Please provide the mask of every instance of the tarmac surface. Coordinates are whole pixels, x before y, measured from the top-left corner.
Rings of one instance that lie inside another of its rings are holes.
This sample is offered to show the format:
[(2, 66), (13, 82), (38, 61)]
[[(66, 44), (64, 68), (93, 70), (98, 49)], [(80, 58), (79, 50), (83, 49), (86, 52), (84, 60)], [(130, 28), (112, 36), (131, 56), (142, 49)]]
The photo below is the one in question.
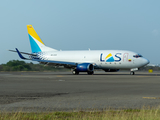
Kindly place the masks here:
[(88, 75), (85, 73), (78, 75), (72, 75), (71, 72), (0, 72), (0, 111), (22, 111), (33, 112), (40, 111), (38, 112), (53, 111), (67, 111), (96, 110), (117, 109), (138, 109), (144, 107), (160, 107), (160, 72), (154, 73), (138, 72), (134, 75), (129, 75), (129, 72), (117, 72), (113, 73), (97, 72), (93, 75)]

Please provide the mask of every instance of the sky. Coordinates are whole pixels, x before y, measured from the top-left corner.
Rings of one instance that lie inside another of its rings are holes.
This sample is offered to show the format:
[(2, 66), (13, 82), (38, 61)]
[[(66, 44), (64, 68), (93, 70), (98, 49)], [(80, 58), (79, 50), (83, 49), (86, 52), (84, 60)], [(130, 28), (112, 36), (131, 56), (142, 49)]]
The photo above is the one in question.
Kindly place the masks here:
[(24, 0), (26, 1), (18, 0), (4, 0), (0, 2), (0, 35), (1, 33), (0, 42), (0, 64), (4, 64), (11, 60), (21, 60), (16, 53), (8, 51), (10, 49), (14, 50), (16, 48), (23, 52), (31, 52), (31, 50), (27, 30), (26, 25), (31, 24), (39, 35), (46, 46), (48, 46), (58, 50), (88, 50), (89, 47), (92, 50), (128, 50), (136, 52), (142, 54), (145, 58), (149, 59), (151, 64), (160, 64), (160, 0)]

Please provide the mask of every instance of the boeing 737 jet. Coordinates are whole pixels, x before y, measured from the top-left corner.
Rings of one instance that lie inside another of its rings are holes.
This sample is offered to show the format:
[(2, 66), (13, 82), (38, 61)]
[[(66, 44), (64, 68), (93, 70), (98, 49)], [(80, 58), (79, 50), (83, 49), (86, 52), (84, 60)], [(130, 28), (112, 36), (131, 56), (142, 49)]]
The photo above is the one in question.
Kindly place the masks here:
[[(9, 51), (15, 52), (17, 52), (20, 58), (22, 59), (36, 61), (48, 65), (59, 66), (63, 66), (72, 70), (72, 73), (78, 75), (80, 71), (81, 72), (86, 72), (90, 75), (94, 74), (94, 69), (101, 69), (105, 71), (106, 72), (115, 72), (120, 70), (118, 69), (129, 69), (131, 75), (134, 75), (136, 70), (137, 70), (141, 67), (146, 65), (149, 64), (149, 60), (148, 60), (141, 55), (135, 52), (123, 50), (93, 50), (73, 51), (59, 51), (55, 49), (45, 46), (44, 44), (34, 29), (32, 25), (27, 25), (27, 28), (31, 47), (32, 53), (20, 52), (16, 47), (16, 51), (15, 50), (11, 50)], [(25, 57), (21, 54), (25, 54), (28, 55), (28, 58)]]

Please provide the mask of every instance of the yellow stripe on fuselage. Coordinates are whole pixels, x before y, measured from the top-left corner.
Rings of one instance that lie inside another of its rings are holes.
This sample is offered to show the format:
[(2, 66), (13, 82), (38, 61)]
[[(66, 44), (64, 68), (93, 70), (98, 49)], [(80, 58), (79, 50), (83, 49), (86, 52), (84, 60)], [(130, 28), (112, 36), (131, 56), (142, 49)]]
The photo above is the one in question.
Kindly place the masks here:
[(28, 34), (33, 37), (37, 40), (44, 45), (44, 44), (34, 29), (32, 25), (27, 25)]

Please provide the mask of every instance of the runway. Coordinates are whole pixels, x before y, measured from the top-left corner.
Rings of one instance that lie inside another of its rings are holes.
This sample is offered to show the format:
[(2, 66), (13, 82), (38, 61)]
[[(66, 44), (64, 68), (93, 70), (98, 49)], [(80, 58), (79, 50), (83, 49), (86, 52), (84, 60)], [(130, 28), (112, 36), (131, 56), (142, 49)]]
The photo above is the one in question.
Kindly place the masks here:
[(78, 75), (72, 75), (71, 72), (0, 72), (0, 111), (26, 111), (30, 112), (41, 111), (69, 111), (92, 110), (103, 110), (111, 108), (114, 109), (133, 109), (142, 108), (143, 106), (158, 107), (160, 106), (160, 72), (154, 73), (140, 72), (136, 72), (136, 75), (129, 75), (129, 72), (117, 72), (113, 73), (97, 72), (93, 75), (88, 75), (85, 73)]

